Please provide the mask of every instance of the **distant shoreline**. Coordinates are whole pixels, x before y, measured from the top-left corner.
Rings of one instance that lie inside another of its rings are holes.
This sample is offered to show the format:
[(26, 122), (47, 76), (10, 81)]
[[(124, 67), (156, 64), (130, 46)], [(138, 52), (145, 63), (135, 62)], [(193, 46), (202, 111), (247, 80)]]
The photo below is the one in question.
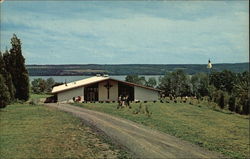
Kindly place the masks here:
[[(179, 69), (183, 70), (188, 74), (192, 75), (201, 72), (208, 73), (207, 64), (73, 64), (71, 65), (26, 65), (30, 76), (92, 76), (97, 74), (120, 75), (127, 75), (131, 74), (144, 75), (163, 75), (167, 73), (167, 72), (171, 72)], [(236, 73), (240, 72), (249, 71), (249, 63), (247, 62), (245, 63), (235, 63), (217, 64), (213, 64), (212, 71), (218, 71), (229, 70)]]

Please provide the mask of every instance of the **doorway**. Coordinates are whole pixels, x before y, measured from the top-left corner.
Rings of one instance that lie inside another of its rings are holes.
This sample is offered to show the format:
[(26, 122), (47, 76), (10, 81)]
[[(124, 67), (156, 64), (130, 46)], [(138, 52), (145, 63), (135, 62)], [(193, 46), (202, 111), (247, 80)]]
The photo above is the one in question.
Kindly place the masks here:
[(98, 83), (97, 83), (95, 84), (94, 84), (84, 87), (84, 100), (87, 101), (98, 101)]
[(134, 87), (129, 85), (127, 85), (123, 83), (119, 82), (118, 85), (118, 96), (122, 96), (123, 97), (128, 95), (129, 97), (129, 101), (134, 101)]

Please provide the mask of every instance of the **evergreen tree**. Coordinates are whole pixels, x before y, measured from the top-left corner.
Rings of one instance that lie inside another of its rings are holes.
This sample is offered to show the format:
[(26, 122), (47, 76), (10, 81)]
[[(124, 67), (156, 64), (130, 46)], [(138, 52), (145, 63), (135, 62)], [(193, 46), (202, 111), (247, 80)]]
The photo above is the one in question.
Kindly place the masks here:
[(21, 43), (20, 38), (19, 40), (15, 34), (14, 33), (12, 39), (11, 37), (11, 42), (12, 48), (10, 49), (10, 53), (6, 60), (7, 62), (7, 67), (12, 77), (12, 80), (16, 90), (15, 94), (15, 98), (22, 100), (28, 100), (29, 96), (29, 80), (28, 73), (25, 67), (25, 60), (23, 56), (22, 57)]
[[(1, 53), (0, 51), (0, 75), (1, 73), (4, 79), (5, 79), (5, 83), (8, 88), (9, 93), (11, 101), (12, 100), (16, 99), (15, 98), (15, 88), (13, 84), (11, 75), (7, 70), (6, 64), (5, 63), (4, 58)], [(4, 55), (8, 55), (9, 54), (7, 48), (6, 51)]]
[(5, 81), (2, 75), (0, 73), (0, 108), (2, 108), (6, 107), (7, 103), (8, 105), (10, 101), (10, 97), (9, 93), (8, 88), (5, 83)]

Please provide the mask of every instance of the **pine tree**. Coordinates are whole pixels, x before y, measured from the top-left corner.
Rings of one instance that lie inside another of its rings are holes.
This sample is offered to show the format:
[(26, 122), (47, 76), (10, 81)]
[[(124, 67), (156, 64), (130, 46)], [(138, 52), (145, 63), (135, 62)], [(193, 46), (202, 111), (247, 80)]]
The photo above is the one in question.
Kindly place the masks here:
[(7, 55), (9, 54), (7, 49), (6, 52), (5, 52), (3, 57), (0, 51), (0, 75), (1, 73), (4, 79), (5, 79), (5, 83), (8, 88), (9, 93), (11, 101), (12, 100), (16, 99), (15, 98), (15, 88), (13, 84), (11, 75), (7, 70), (7, 69), (4, 59), (5, 55), (9, 56)]
[(8, 105), (10, 101), (10, 97), (9, 93), (8, 88), (5, 83), (5, 81), (2, 75), (0, 73), (0, 108), (2, 108), (6, 107), (7, 103)]
[(12, 77), (12, 80), (16, 90), (15, 94), (15, 98), (22, 100), (28, 100), (29, 96), (29, 78), (28, 73), (25, 67), (25, 60), (23, 56), (22, 57), (21, 43), (20, 38), (19, 40), (15, 34), (14, 33), (12, 39), (11, 37), (11, 42), (12, 48), (10, 49), (10, 53), (7, 60), (8, 66), (7, 66)]

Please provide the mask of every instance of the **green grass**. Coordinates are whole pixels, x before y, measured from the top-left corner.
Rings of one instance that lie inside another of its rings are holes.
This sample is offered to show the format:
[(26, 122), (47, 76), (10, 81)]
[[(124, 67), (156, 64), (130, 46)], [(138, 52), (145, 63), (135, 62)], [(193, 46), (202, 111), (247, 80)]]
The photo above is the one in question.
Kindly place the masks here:
[(43, 106), (31, 106), (27, 104), (14, 104), (0, 110), (0, 158), (8, 159), (9, 158), (93, 158), (118, 157), (129, 157), (129, 155), (124, 151), (107, 142), (111, 142), (105, 138), (105, 142), (103, 137), (94, 132), (90, 128), (86, 126), (78, 119), (69, 114), (50, 108)]
[(53, 95), (45, 94), (36, 94), (32, 93), (31, 95), (30, 93), (30, 99), (37, 99), (46, 98), (51, 96)]
[[(134, 114), (134, 112), (139, 110), (139, 103), (132, 103), (132, 109), (125, 108), (116, 110), (117, 103), (94, 103), (74, 104), (82, 107), (103, 112), (134, 121), (169, 134), (198, 145), (207, 149), (221, 153), (228, 157), (239, 158), (249, 158), (249, 120), (248, 116), (244, 116), (232, 113), (228, 111), (222, 111), (218, 109), (214, 109), (204, 104), (197, 104), (192, 105), (184, 103), (162, 103), (159, 102), (155, 103), (143, 103), (142, 111), (138, 114)], [(144, 113), (143, 113), (146, 104), (152, 114), (150, 118)]]

